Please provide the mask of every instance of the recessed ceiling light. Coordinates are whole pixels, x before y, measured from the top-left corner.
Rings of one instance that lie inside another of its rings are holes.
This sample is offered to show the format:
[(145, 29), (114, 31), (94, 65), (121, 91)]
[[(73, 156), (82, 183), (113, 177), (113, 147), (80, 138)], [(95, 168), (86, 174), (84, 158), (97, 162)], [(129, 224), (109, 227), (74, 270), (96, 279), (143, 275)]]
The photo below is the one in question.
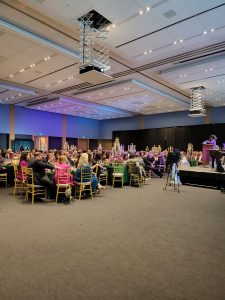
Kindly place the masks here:
[(174, 41), (173, 44), (176, 45), (177, 43), (177, 41)]
[(210, 68), (210, 71), (213, 71), (213, 68)]
[(10, 74), (9, 77), (11, 78), (15, 75), (12, 74)]
[(183, 43), (183, 39), (179, 39), (181, 40), (178, 42)]
[(143, 13), (143, 11), (141, 9), (139, 13), (141, 16)]
[(207, 31), (205, 31), (204, 30), (203, 35), (206, 35), (207, 33)]
[(117, 26), (114, 24), (112, 24), (112, 27), (115, 28)]
[(23, 95), (20, 93), (17, 95), (20, 97)]
[(152, 50), (150, 48), (149, 53), (152, 53)]
[(209, 32), (214, 32), (216, 30), (213, 28), (209, 30), (211, 31)]
[(150, 11), (150, 7), (148, 7), (147, 6), (146, 11)]
[(147, 51), (145, 51), (144, 54), (147, 55)]
[(30, 66), (31, 68), (35, 67), (35, 64), (31, 64)]
[(62, 83), (62, 80), (59, 80), (58, 83)]
[(25, 71), (24, 69), (21, 69), (20, 72), (21, 73)]

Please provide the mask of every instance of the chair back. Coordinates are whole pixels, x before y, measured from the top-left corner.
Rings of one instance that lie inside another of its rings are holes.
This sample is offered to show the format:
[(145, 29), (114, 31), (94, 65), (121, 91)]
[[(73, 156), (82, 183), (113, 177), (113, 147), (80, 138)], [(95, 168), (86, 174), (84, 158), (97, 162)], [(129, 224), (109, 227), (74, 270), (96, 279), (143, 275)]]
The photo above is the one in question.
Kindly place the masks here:
[(13, 165), (14, 171), (14, 178), (16, 179), (18, 176), (18, 166), (17, 165)]
[(55, 184), (70, 184), (71, 179), (71, 175), (68, 173), (60, 173), (62, 174), (58, 174), (57, 179), (57, 183)]
[(26, 182), (29, 184), (34, 185), (34, 181), (33, 170), (32, 168), (26, 168)]
[(114, 165), (113, 169), (114, 173), (121, 174), (123, 174), (124, 171), (124, 167), (121, 165)]
[(27, 171), (28, 167), (26, 166), (21, 166), (22, 176), (23, 181), (25, 182), (27, 178)]
[(140, 170), (136, 164), (135, 162), (131, 162), (130, 164), (129, 162), (129, 173), (132, 174), (140, 174)]
[(81, 170), (81, 182), (91, 182), (92, 176), (92, 172), (90, 167), (82, 167)]

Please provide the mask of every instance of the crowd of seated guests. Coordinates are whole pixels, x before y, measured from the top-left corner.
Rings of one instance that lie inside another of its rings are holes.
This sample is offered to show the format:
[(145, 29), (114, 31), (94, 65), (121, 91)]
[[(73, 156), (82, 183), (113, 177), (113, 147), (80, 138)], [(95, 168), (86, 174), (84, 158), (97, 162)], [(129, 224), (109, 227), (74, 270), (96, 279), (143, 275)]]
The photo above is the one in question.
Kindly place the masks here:
[(179, 162), (179, 165), (182, 166), (197, 166), (202, 165), (202, 152), (200, 151), (186, 152), (182, 151), (181, 153), (180, 151), (181, 158)]
[[(119, 155), (111, 150), (94, 150), (82, 151), (75, 148), (71, 150), (58, 150), (40, 151), (36, 150), (24, 151), (19, 151), (15, 153), (10, 149), (1, 151), (0, 156), (0, 170), (3, 168), (1, 164), (6, 165), (16, 161), (19, 163), (18, 170), (18, 179), (22, 180), (22, 167), (31, 167), (33, 170), (35, 184), (46, 186), (53, 196), (53, 199), (56, 192), (56, 186), (60, 175), (68, 173), (68, 171), (73, 171), (70, 178), (70, 183), (72, 187), (75, 181), (79, 182), (80, 178), (81, 168), (89, 168), (93, 172), (92, 179), (92, 188), (98, 191), (104, 188), (98, 181), (100, 174), (104, 174), (107, 172), (106, 167), (110, 164), (126, 164), (135, 163), (138, 168), (140, 176), (145, 177), (145, 178), (154, 174), (161, 178), (165, 172), (166, 159), (168, 152), (167, 150), (162, 151), (158, 148), (154, 148), (150, 150), (131, 153), (124, 151)], [(197, 165), (201, 164), (202, 153), (197, 151), (190, 152), (181, 152), (181, 156), (180, 165), (190, 165), (190, 161), (196, 161)], [(50, 178), (46, 172), (48, 170), (54, 172), (53, 178)]]
[[(158, 165), (161, 160), (163, 160), (166, 155), (166, 151), (159, 153), (152, 150), (133, 153), (124, 152), (122, 156), (118, 156), (110, 151), (100, 151), (96, 150), (92, 151), (84, 151), (76, 149), (72, 151), (54, 150), (50, 150), (45, 152), (36, 150), (26, 151), (20, 151), (14, 154), (11, 149), (6, 150), (2, 149), (0, 156), (0, 163), (4, 161), (4, 165), (13, 165), (15, 161), (19, 162), (19, 166), (18, 170), (20, 179), (22, 175), (20, 167), (25, 166), (32, 167), (35, 175), (35, 182), (45, 184), (48, 180), (45, 176), (45, 169), (55, 169), (57, 170), (56, 174), (60, 174), (59, 169), (78, 168), (79, 160), (84, 152), (86, 152), (88, 157), (88, 162), (94, 172), (97, 172), (97, 176), (98, 178), (100, 173), (106, 172), (106, 166), (115, 162), (117, 163), (126, 164), (130, 162), (136, 162), (140, 170), (140, 175), (141, 173), (144, 177), (150, 170), (162, 178), (162, 174), (159, 170)], [(57, 183), (57, 175), (55, 175), (55, 180)], [(48, 183), (50, 188), (53, 185)]]

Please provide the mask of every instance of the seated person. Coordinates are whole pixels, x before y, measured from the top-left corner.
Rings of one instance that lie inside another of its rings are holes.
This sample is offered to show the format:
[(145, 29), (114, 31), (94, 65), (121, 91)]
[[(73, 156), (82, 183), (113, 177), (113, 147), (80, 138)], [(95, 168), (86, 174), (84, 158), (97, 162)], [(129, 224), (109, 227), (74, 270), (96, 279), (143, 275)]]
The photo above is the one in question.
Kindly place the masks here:
[(131, 163), (135, 163), (136, 165), (139, 170), (140, 177), (141, 176), (142, 176), (146, 178), (147, 177), (146, 174), (144, 166), (144, 162), (143, 158), (138, 156), (139, 155), (130, 154), (129, 159), (127, 159), (127, 162), (128, 166), (131, 161)]
[(22, 152), (21, 155), (19, 164), (18, 169), (18, 174), (17, 179), (19, 180), (23, 180), (22, 169), (21, 167), (28, 167), (28, 152)]
[(146, 154), (147, 155), (144, 155), (143, 159), (144, 163), (144, 167), (146, 171), (150, 171), (150, 170), (154, 172), (155, 174), (161, 178), (162, 178), (162, 173), (155, 167), (154, 162), (155, 162), (154, 157), (150, 157)]
[(187, 157), (187, 154), (184, 152), (181, 153), (181, 158), (179, 162), (179, 165), (182, 166), (186, 166), (190, 167), (190, 164)]
[[(75, 175), (75, 180), (76, 182), (80, 182), (81, 180), (81, 168), (85, 168), (87, 171), (92, 172), (91, 166), (90, 165), (88, 161), (88, 154), (86, 153), (82, 153), (79, 159), (79, 160)], [(96, 176), (93, 173), (91, 178), (92, 182), (92, 189), (93, 191), (98, 190), (100, 190), (104, 188), (98, 181)]]
[(93, 159), (92, 160), (92, 169), (96, 174), (97, 178), (99, 178), (100, 174), (104, 174), (106, 173), (106, 169), (103, 164), (102, 158), (102, 154), (101, 153), (97, 153)]
[[(57, 185), (58, 182), (58, 179), (59, 175), (65, 175), (69, 173), (70, 171), (70, 164), (67, 163), (67, 157), (68, 156), (62, 155), (60, 156), (59, 157), (59, 162), (57, 163), (55, 163), (55, 167), (54, 177), (54, 181)], [(70, 176), (70, 184), (73, 185), (73, 177), (71, 173)], [(60, 167), (58, 168), (56, 168), (56, 167)], [(66, 181), (65, 183), (67, 183)]]
[[(35, 152), (34, 157), (28, 163), (28, 167), (33, 169), (34, 180), (34, 184), (39, 185), (45, 186), (46, 187), (50, 190), (53, 197), (54, 197), (55, 193), (55, 184), (51, 181), (47, 175), (45, 170), (46, 168), (52, 170), (54, 169), (54, 166), (52, 164), (44, 162), (43, 159), (43, 153), (41, 152)], [(56, 168), (60, 168), (58, 167), (56, 166)]]

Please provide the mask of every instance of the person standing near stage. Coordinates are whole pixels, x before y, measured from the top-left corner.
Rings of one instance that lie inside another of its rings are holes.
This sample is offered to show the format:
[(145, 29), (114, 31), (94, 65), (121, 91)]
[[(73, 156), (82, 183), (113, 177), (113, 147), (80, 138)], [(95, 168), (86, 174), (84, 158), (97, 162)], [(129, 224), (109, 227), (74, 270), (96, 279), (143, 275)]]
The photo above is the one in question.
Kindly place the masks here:
[(216, 145), (217, 141), (217, 139), (216, 135), (212, 134), (207, 142), (207, 144), (209, 144)]

